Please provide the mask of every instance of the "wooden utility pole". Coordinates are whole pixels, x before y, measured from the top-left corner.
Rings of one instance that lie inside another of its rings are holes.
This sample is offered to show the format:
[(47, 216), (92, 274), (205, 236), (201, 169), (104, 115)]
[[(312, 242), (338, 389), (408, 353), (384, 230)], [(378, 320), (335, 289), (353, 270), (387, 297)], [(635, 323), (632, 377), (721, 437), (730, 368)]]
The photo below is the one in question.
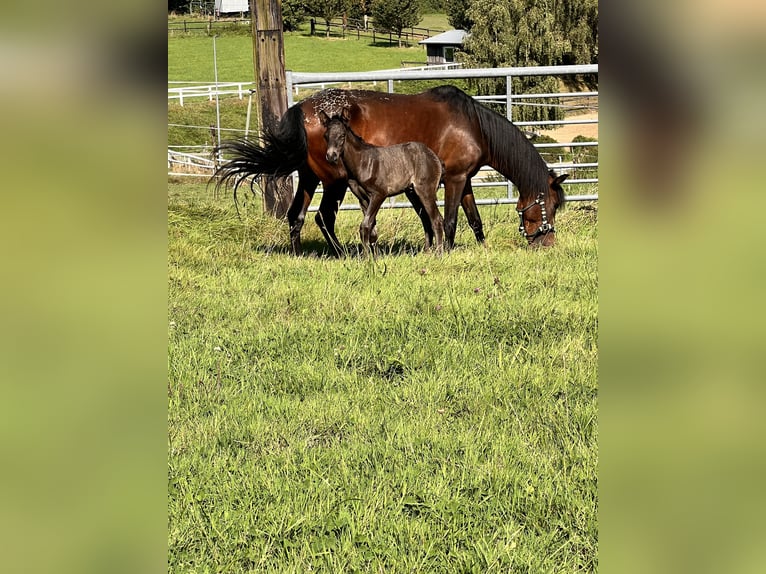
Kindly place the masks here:
[[(287, 101), (282, 22), (281, 0), (250, 0), (254, 59), (254, 69), (258, 98), (257, 115), (260, 129), (275, 129), (287, 109)], [(265, 207), (267, 211), (280, 218), (285, 217), (293, 197), (292, 178), (282, 178), (264, 177), (265, 183), (263, 188)]]

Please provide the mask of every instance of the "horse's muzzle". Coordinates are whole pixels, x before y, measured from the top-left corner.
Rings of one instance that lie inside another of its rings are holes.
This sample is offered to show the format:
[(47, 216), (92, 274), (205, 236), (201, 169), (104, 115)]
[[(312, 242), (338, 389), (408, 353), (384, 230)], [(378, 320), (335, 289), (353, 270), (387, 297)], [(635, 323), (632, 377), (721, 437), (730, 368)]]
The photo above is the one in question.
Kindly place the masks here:
[(337, 163), (339, 158), (339, 154), (335, 152), (328, 152), (326, 155), (326, 159), (328, 163), (335, 164)]
[(529, 242), (529, 247), (535, 248), (544, 247), (552, 247), (555, 243), (555, 232), (549, 232), (537, 236)]

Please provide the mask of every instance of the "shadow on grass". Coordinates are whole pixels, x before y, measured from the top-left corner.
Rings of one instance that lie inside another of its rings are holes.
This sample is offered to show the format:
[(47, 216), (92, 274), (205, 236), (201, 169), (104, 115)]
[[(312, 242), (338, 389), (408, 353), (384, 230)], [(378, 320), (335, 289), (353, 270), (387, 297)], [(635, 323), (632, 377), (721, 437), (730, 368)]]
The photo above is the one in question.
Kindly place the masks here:
[[(422, 243), (413, 242), (406, 239), (395, 239), (389, 242), (379, 242), (377, 251), (376, 258), (383, 258), (391, 256), (413, 256), (425, 251)], [(336, 259), (335, 254), (323, 239), (307, 239), (302, 241), (302, 258), (321, 258)], [(257, 252), (268, 255), (277, 254), (284, 254), (288, 255), (292, 253), (288, 242), (281, 244), (268, 244), (252, 242), (252, 249)], [(361, 243), (348, 244), (344, 243), (339, 247), (342, 253), (340, 258), (349, 259), (362, 259), (366, 257)]]

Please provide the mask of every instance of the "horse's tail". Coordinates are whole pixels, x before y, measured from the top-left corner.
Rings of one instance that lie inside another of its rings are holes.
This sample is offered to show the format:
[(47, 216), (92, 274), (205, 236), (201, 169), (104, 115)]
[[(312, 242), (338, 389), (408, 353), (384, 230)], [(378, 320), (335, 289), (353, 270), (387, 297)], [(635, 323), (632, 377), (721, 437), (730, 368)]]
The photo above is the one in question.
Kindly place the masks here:
[(214, 154), (228, 154), (230, 158), (218, 167), (211, 178), (216, 180), (215, 187), (217, 191), (222, 185), (233, 182), (235, 198), (238, 186), (247, 176), (262, 176), (279, 177), (288, 175), (302, 166), (308, 156), (307, 139), (304, 123), (304, 116), (301, 106), (297, 104), (288, 109), (274, 130), (265, 129), (262, 134), (260, 143), (244, 137), (225, 141), (215, 148)]

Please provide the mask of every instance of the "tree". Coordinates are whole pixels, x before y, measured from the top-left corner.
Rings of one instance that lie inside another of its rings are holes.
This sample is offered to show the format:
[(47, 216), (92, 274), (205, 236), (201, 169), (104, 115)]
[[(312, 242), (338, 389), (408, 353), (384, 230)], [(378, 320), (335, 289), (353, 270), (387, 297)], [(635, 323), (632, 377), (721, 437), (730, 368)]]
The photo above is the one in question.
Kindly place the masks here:
[(187, 13), (189, 10), (189, 0), (168, 0), (168, 13), (172, 12), (179, 13)]
[(470, 6), (470, 0), (446, 0), (445, 5), (445, 10), (448, 16), (448, 22), (455, 28), (470, 31), (473, 25), (473, 21), (466, 14)]
[[(577, 60), (569, 63), (587, 63), (597, 51), (593, 41), (597, 41), (597, 5), (595, 0), (468, 0), (467, 18), (473, 21), (470, 35), (464, 43), (464, 50), (456, 57), (468, 67), (545, 66), (563, 64), (566, 57)], [(513, 79), (513, 92), (518, 93), (550, 93), (559, 91), (558, 80), (553, 77), (523, 77)], [(515, 105), (513, 109), (514, 120), (528, 121), (561, 119), (563, 112), (557, 107)], [(495, 94), (504, 92), (504, 80), (477, 80), (475, 84), (480, 94)], [(592, 33), (595, 16), (595, 39)], [(585, 26), (579, 21), (583, 18), (586, 22)], [(567, 35), (577, 39), (574, 43)]]
[(350, 4), (350, 0), (307, 0), (305, 3), (307, 13), (317, 17), (325, 21), (326, 27), (326, 37), (330, 37), (330, 25), (333, 19), (337, 18), (344, 14), (349, 8)]
[(412, 27), (419, 23), (421, 18), (420, 7), (420, 0), (373, 0), (372, 5), (372, 14), (376, 26), (393, 31), (397, 34), (399, 47), (401, 47), (401, 35), (404, 28)]
[(556, 24), (564, 38), (568, 43), (568, 50), (565, 51), (563, 63), (572, 64), (598, 63), (598, 0), (559, 0), (555, 6), (555, 14)]
[(371, 8), (372, 0), (351, 0), (349, 6), (349, 17), (353, 19), (361, 21), (365, 14), (369, 16), (371, 12)]
[(300, 26), (306, 19), (306, 10), (304, 0), (282, 0), (282, 8), (283, 30), (286, 31), (293, 31), (298, 30)]

